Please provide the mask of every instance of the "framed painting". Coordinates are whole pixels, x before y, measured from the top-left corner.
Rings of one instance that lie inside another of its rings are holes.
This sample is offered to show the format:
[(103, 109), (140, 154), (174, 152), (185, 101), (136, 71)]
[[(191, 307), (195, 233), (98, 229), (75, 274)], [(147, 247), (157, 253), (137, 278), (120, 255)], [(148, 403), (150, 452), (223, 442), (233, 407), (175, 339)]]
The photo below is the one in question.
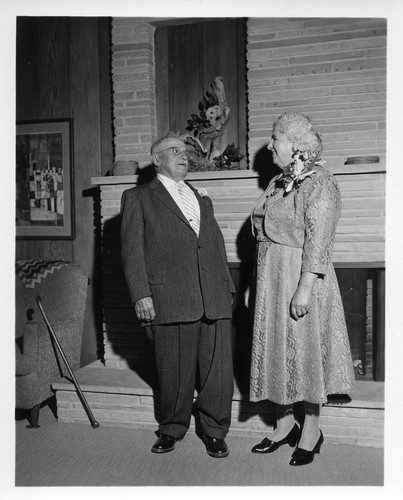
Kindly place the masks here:
[(72, 239), (74, 235), (73, 206), (73, 173), (71, 153), (71, 119), (17, 123), (16, 130), (16, 238), (53, 239)]

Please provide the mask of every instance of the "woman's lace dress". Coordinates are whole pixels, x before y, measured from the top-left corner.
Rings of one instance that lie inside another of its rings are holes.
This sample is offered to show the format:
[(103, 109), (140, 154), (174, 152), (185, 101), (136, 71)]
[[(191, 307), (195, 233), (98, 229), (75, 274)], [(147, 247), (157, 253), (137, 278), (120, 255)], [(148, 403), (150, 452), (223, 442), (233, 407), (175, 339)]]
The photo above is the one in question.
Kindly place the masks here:
[[(299, 187), (284, 196), (284, 189), (276, 187), (276, 177), (258, 201), (252, 215), (254, 230), (258, 243), (256, 300), (255, 309), (251, 368), (250, 401), (268, 400), (283, 405), (303, 401), (322, 403), (326, 401), (328, 394), (350, 394), (354, 380), (354, 374), (349, 342), (339, 287), (331, 260), (335, 231), (341, 209), (340, 193), (336, 180), (328, 171), (319, 166), (315, 166), (315, 173), (305, 179)], [(297, 321), (290, 317), (290, 304), (302, 271), (308, 271), (319, 275), (312, 292), (309, 313)]]

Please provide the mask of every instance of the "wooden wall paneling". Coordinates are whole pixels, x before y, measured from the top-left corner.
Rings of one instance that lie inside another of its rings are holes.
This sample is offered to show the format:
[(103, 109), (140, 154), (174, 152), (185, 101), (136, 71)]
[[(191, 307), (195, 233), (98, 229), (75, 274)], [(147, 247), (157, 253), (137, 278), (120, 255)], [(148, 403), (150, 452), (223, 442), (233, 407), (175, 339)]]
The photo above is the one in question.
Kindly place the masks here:
[[(17, 54), (16, 77), (16, 117), (18, 121), (50, 120), (69, 117), (68, 94), (69, 77), (68, 72), (68, 18), (51, 18), (19, 17), (17, 21)], [(16, 241), (16, 257), (21, 260), (28, 259), (55, 259), (72, 260), (72, 241), (60, 240), (27, 240)]]
[(228, 143), (237, 142), (238, 131), (237, 129), (238, 111), (236, 103), (237, 99), (237, 68), (236, 53), (234, 49), (234, 40), (236, 40), (236, 23), (232, 20), (224, 21), (220, 21), (201, 23), (202, 35), (202, 50), (203, 56), (202, 67), (203, 89), (208, 91), (211, 83), (216, 76), (222, 76), (225, 89), (227, 104), (231, 109), (229, 122), (228, 121), (223, 134), (221, 143), (224, 148)]
[(27, 17), (17, 17), (16, 44), (16, 120), (18, 121), (38, 119), (40, 115), (39, 107), (38, 64), (39, 55), (38, 44), (38, 23)]
[(51, 18), (44, 18), (39, 22), (40, 28), (38, 36), (39, 46), (39, 55), (38, 59), (39, 69), (39, 101), (41, 116), (42, 119), (57, 118), (64, 118), (68, 117), (69, 109), (69, 83), (68, 52), (69, 36), (68, 29), (69, 23), (68, 18), (53, 17)]
[(228, 105), (231, 109), (231, 116), (224, 133), (222, 142), (223, 146), (234, 143), (245, 155), (240, 164), (240, 168), (246, 168), (246, 104), (245, 79), (245, 23), (243, 19), (209, 21), (173, 26), (159, 26), (156, 31), (155, 38), (156, 71), (157, 119), (158, 134), (162, 135), (171, 130), (182, 133), (186, 131), (187, 121), (192, 114), (199, 114), (198, 104), (216, 76), (223, 76)]
[(95, 257), (93, 207), (93, 198), (91, 189), (91, 177), (101, 174), (100, 89), (98, 23), (96, 18), (75, 18), (70, 25), (71, 33), (70, 56), (69, 60), (71, 84), (70, 89), (71, 114), (74, 119), (74, 153), (75, 237), (73, 244), (74, 261), (90, 274), (91, 280), (91, 285), (88, 290), (87, 311), (85, 322), (85, 334), (83, 338), (82, 353), (82, 363), (86, 364), (96, 359), (96, 355), (98, 343), (97, 336), (97, 318), (99, 306), (94, 289), (94, 282), (97, 283), (94, 269)]
[(248, 132), (247, 113), (246, 88), (246, 19), (238, 19), (236, 27), (236, 47), (237, 69), (238, 95), (237, 93), (238, 105), (238, 140), (236, 144), (240, 149), (244, 157), (240, 163), (240, 168), (244, 169), (248, 168), (247, 139)]
[(201, 40), (201, 30), (200, 25), (196, 24), (188, 25), (168, 27), (169, 65), (169, 90), (170, 130), (175, 132), (179, 131), (182, 133), (186, 132), (187, 121), (192, 113), (199, 114), (198, 104), (203, 94), (201, 71), (202, 65)]
[[(69, 117), (69, 70), (68, 65), (69, 25), (68, 17), (46, 17), (38, 19), (36, 32), (38, 45), (37, 72), (38, 103), (39, 107), (37, 119), (49, 120)], [(42, 246), (43, 251), (42, 259), (73, 261), (72, 242), (67, 240), (58, 240), (44, 239)], [(37, 244), (32, 241), (32, 245)]]
[(31, 240), (25, 239), (25, 240), (16, 240), (16, 260), (62, 260), (72, 262), (73, 260), (72, 245), (72, 241), (56, 240)]
[[(203, 50), (203, 64), (202, 68), (203, 88), (207, 91), (216, 76), (222, 76), (225, 88), (227, 103), (231, 110), (230, 117), (225, 129), (222, 140), (222, 147), (233, 143), (245, 152), (246, 134), (240, 137), (239, 121), (245, 117), (240, 115), (239, 108), (245, 108), (245, 74), (240, 71), (244, 71), (245, 45), (239, 54), (238, 43), (243, 32), (239, 28), (244, 21), (235, 19), (201, 23)], [(247, 160), (243, 160), (243, 169)]]
[(106, 17), (98, 19), (99, 64), (100, 106), (101, 157), (101, 171), (104, 176), (112, 166), (113, 162), (113, 136), (112, 132), (113, 114), (112, 89), (111, 64), (111, 32), (110, 19)]
[(155, 78), (156, 100), (158, 104), (156, 108), (157, 132), (158, 137), (165, 135), (170, 131), (170, 111), (169, 107), (170, 103), (169, 96), (169, 67), (168, 32), (168, 27), (163, 26), (156, 28), (155, 35)]
[(43, 259), (48, 260), (63, 260), (71, 262), (74, 262), (73, 253), (73, 246), (72, 241), (58, 240), (43, 240)]
[(88, 270), (91, 269), (94, 254), (93, 245), (93, 212), (92, 199), (84, 195), (85, 191), (91, 187), (91, 177), (101, 174), (100, 108), (98, 27), (96, 18), (75, 18), (71, 25), (70, 64), (71, 72), (71, 113), (74, 118), (73, 124), (74, 148), (75, 218), (76, 233), (74, 243), (74, 260)]
[(16, 260), (43, 260), (43, 240), (17, 240), (15, 246), (16, 256)]
[(90, 273), (91, 279), (83, 340), (82, 364), (97, 360), (96, 334), (97, 330), (97, 309), (100, 299), (94, 292), (100, 289), (99, 278), (97, 282), (94, 244), (93, 193), (91, 186), (91, 177), (100, 175), (110, 168), (112, 160), (112, 140), (109, 57), (109, 24), (107, 19), (88, 18), (36, 17), (19, 17), (17, 21), (16, 109), (18, 121), (32, 121), (41, 119), (72, 118), (73, 134), (74, 210), (76, 230), (75, 240), (17, 240), (16, 245), (16, 259), (60, 259), (75, 262)]

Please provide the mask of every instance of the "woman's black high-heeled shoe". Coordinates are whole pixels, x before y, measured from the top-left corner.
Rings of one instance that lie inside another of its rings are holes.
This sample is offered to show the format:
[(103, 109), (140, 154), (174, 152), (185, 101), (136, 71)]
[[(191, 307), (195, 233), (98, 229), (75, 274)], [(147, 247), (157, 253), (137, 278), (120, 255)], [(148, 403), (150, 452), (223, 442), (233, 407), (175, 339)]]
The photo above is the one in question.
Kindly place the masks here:
[(290, 465), (295, 466), (305, 465), (313, 462), (315, 454), (320, 454), (320, 449), (324, 441), (323, 435), (321, 430), (320, 432), (320, 436), (317, 442), (312, 451), (308, 451), (297, 447), (293, 453), (291, 458)]
[(295, 447), (300, 437), (300, 429), (296, 423), (293, 428), (286, 437), (281, 440), (277, 442), (271, 440), (266, 437), (262, 441), (262, 442), (254, 446), (251, 450), (252, 453), (256, 453), (260, 454), (271, 453), (277, 450), (281, 446), (288, 443), (291, 447)]

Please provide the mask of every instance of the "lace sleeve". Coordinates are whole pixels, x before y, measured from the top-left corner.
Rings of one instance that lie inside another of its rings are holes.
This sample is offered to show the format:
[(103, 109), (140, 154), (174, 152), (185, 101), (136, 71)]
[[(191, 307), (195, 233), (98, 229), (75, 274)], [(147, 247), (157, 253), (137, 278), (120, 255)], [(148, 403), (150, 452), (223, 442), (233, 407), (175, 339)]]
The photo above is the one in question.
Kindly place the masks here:
[(304, 199), (305, 237), (303, 251), (302, 271), (306, 271), (318, 274), (325, 275), (328, 267), (331, 262), (334, 239), (337, 223), (340, 216), (341, 208), (341, 197), (337, 181), (329, 174), (318, 176), (315, 180), (310, 191)]

